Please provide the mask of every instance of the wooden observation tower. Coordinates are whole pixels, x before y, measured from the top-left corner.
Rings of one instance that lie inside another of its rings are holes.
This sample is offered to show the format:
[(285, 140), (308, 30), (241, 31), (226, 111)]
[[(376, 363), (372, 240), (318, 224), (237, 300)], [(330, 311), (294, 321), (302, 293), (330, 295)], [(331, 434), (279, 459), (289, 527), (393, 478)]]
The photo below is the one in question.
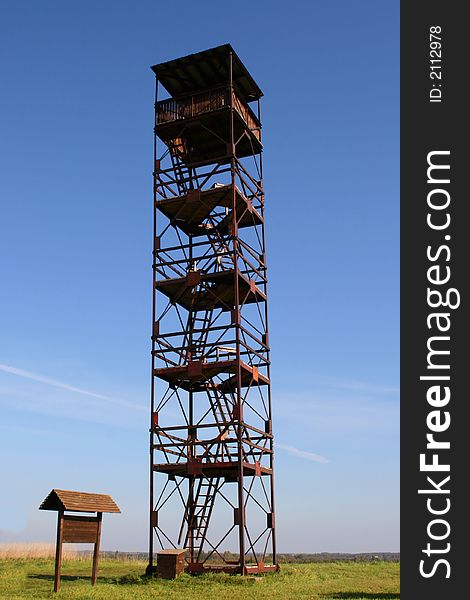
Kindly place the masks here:
[[(264, 203), (260, 109), (261, 90), (229, 44), (153, 66), (156, 77), (154, 176), (154, 229), (152, 371), (150, 450), (150, 527), (149, 572), (154, 571), (154, 554), (161, 548), (185, 548), (188, 573), (219, 570), (234, 573), (256, 573), (277, 570), (273, 481), (273, 446), (270, 381)], [(171, 97), (158, 101), (159, 86), (163, 87)]]

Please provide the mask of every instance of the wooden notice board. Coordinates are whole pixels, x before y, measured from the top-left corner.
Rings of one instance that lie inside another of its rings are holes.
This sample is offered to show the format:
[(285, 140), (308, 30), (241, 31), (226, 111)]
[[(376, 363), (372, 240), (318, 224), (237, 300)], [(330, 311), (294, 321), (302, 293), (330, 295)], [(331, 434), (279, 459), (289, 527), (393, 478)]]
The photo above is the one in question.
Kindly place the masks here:
[[(92, 574), (92, 585), (96, 584), (102, 519), (103, 512), (113, 512), (121, 513), (119, 508), (110, 495), (53, 489), (40, 506), (40, 510), (58, 510), (57, 538), (56, 546), (54, 591), (58, 592), (60, 588), (60, 579), (62, 555), (62, 547), (64, 543), (94, 543)], [(96, 513), (96, 516), (69, 514), (71, 512)]]
[(62, 541), (65, 543), (97, 543), (99, 539), (99, 530), (102, 517), (102, 513), (98, 513), (97, 517), (78, 516), (66, 515), (63, 516), (63, 526)]

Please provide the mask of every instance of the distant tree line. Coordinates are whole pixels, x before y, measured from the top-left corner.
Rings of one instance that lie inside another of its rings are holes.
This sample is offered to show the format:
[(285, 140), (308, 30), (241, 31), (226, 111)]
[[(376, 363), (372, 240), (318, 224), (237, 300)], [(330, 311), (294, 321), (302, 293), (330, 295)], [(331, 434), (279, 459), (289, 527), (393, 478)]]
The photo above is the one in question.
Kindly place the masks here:
[[(301, 563), (324, 562), (346, 561), (367, 562), (381, 561), (396, 562), (400, 562), (400, 554), (389, 552), (363, 553), (290, 553), (278, 554), (278, 563)], [(147, 553), (137, 552), (105, 551), (101, 551), (99, 555), (103, 558), (126, 561), (131, 560), (145, 561), (148, 557)], [(226, 551), (221, 554), (226, 561), (236, 561), (239, 555)], [(265, 560), (266, 563), (270, 563), (271, 557), (268, 555)], [(78, 553), (88, 555), (91, 551), (82, 551)], [(215, 557), (213, 562), (220, 562), (220, 558)], [(208, 555), (203, 553), (202, 561)], [(249, 562), (253, 562), (252, 558)]]

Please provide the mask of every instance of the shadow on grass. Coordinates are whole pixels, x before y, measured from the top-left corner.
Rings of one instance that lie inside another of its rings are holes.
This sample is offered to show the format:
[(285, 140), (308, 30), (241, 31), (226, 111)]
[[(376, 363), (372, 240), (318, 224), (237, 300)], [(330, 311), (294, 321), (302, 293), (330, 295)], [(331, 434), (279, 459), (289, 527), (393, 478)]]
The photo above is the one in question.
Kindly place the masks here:
[[(118, 584), (124, 585), (127, 584), (141, 584), (146, 583), (151, 580), (145, 576), (129, 575), (125, 575), (120, 577), (112, 577), (98, 576), (97, 583)], [(61, 581), (76, 581), (91, 582), (91, 575), (61, 575)], [(29, 574), (27, 579), (38, 579), (53, 582), (55, 578), (54, 575), (48, 574)]]
[[(49, 581), (54, 581), (55, 578), (54, 575), (42, 574), (30, 574), (26, 577), (29, 579), (37, 579)], [(84, 580), (89, 580), (92, 578), (89, 576), (79, 575), (75, 576), (69, 575), (61, 575), (61, 580), (70, 581)]]
[(323, 597), (331, 599), (356, 600), (400, 600), (400, 593), (374, 593), (352, 592), (337, 592), (324, 595)]

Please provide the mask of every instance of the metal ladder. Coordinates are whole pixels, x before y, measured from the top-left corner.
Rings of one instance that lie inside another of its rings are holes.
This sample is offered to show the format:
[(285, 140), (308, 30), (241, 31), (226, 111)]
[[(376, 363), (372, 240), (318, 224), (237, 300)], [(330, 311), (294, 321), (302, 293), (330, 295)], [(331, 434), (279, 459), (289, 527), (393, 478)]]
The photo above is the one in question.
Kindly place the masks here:
[(185, 143), (182, 138), (176, 138), (169, 141), (168, 144), (173, 169), (175, 174), (178, 191), (180, 195), (187, 194), (188, 190), (193, 188), (192, 173), (192, 169), (188, 168), (181, 158), (186, 152)]
[(206, 346), (209, 333), (209, 329), (212, 319), (213, 309), (205, 309), (204, 312), (203, 317), (198, 317), (198, 311), (190, 312), (188, 315), (188, 328), (192, 331), (195, 329), (199, 329), (198, 337), (193, 337), (192, 342), (190, 347), (191, 357), (192, 360), (200, 360), (204, 359), (204, 351)]
[[(221, 478), (202, 477), (196, 481), (190, 483), (193, 494), (193, 500), (187, 504), (180, 530), (178, 544), (181, 543), (185, 522), (187, 525), (184, 543), (184, 547), (188, 547), (191, 529), (193, 533), (193, 556), (196, 562), (200, 562), (213, 508), (220, 483)], [(220, 457), (224, 439), (228, 433), (229, 424), (231, 420), (231, 413), (227, 399), (215, 389), (208, 388), (206, 389), (219, 432), (213, 444), (218, 446), (216, 453)]]
[(219, 430), (219, 434), (223, 434), (227, 431), (232, 420), (232, 407), (225, 395), (217, 390), (218, 389), (208, 387), (206, 391), (214, 418)]
[[(193, 518), (196, 522), (189, 525), (195, 525), (193, 539), (193, 550), (198, 563), (200, 560), (209, 525), (211, 515), (215, 501), (216, 496), (219, 486), (220, 478), (201, 478), (198, 482), (193, 504)], [(186, 546), (188, 542), (189, 532), (189, 528), (184, 545)]]
[(230, 270), (234, 268), (233, 258), (231, 255), (231, 251), (228, 240), (225, 239), (215, 227), (214, 227), (206, 231), (209, 243), (215, 256), (214, 267), (215, 272), (219, 272), (225, 270)]

